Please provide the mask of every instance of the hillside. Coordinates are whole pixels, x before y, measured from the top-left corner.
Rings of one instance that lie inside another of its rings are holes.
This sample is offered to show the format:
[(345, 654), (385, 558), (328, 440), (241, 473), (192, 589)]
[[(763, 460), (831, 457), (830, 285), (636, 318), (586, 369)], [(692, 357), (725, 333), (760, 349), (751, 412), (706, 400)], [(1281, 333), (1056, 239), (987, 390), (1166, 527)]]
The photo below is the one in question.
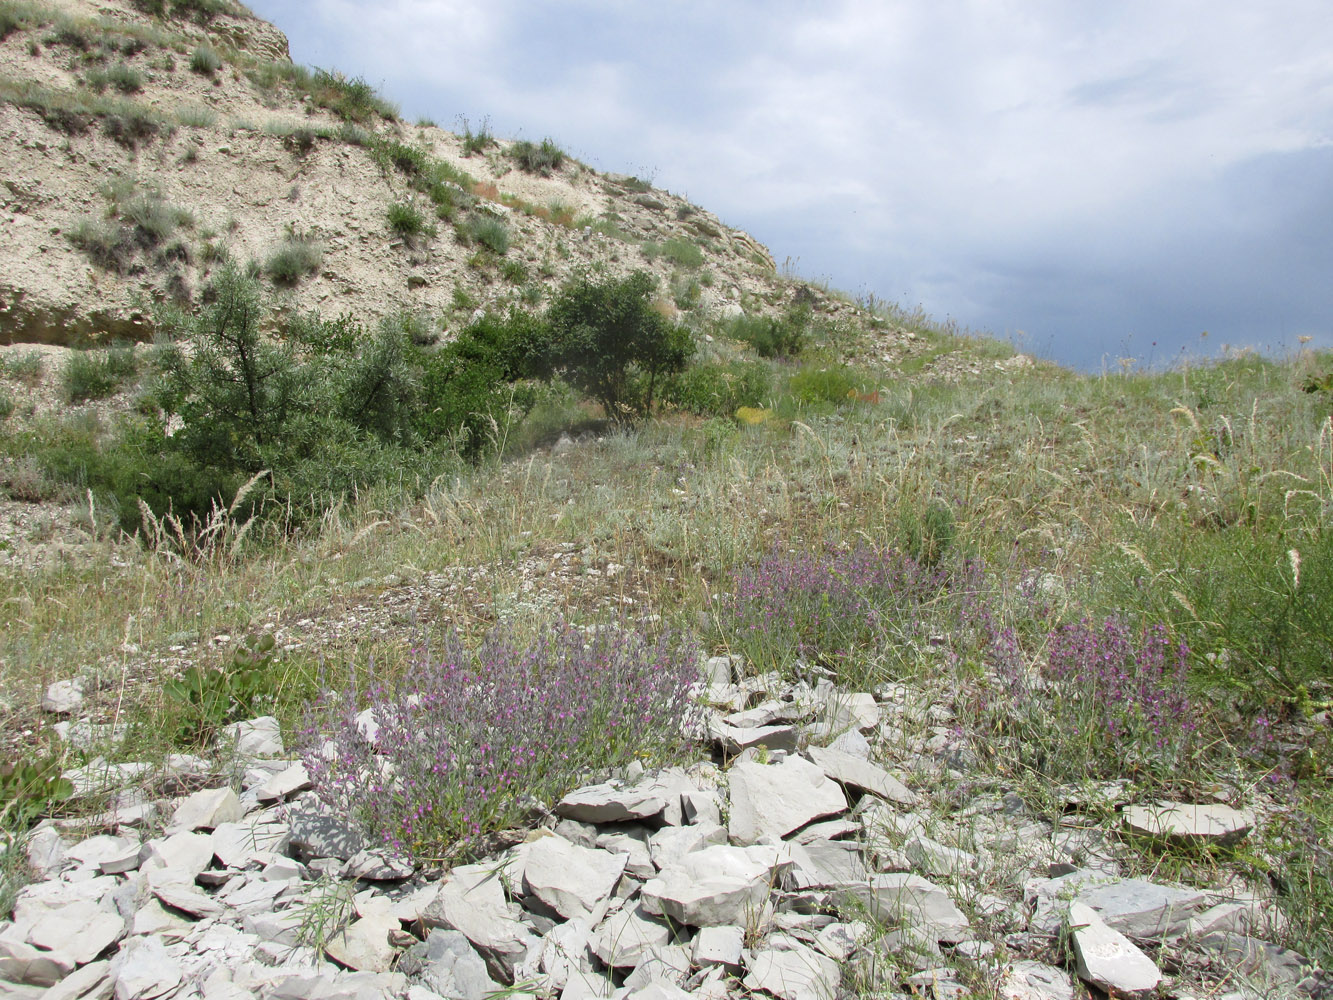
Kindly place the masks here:
[(1082, 376), (916, 314), (780, 274), (767, 250), (704, 209), (636, 178), (597, 173), (545, 144), (407, 123), (363, 81), (293, 66), (282, 34), (228, 0), (0, 0), (0, 921), (0, 996), (134, 1000), (600, 998), (619, 1000), (988, 996), (1010, 1000), (1304, 1000), (1333, 994), (1333, 356), (1303, 348), (1284, 360), (1233, 352), (1169, 369)]
[[(0, 232), (0, 342), (80, 343), (152, 336), (149, 303), (166, 299), (193, 300), (222, 252), (263, 265), (295, 239), (312, 248), (312, 259), (277, 280), (283, 309), (348, 312), (370, 321), (401, 308), (445, 317), (463, 293), (484, 308), (529, 295), (596, 261), (614, 273), (647, 268), (680, 297), (693, 280), (692, 298), (709, 311), (772, 305), (785, 293), (767, 250), (705, 210), (635, 178), (598, 173), (568, 158), (542, 154), (525, 169), (513, 146), (479, 131), (459, 136), (432, 125), (407, 123), (365, 84), (292, 66), (282, 33), (227, 3), (189, 7), (165, 19), (144, 12), (145, 3), (65, 1), (6, 3), (0, 55), (0, 112), (5, 220)], [(418, 211), (426, 232), (394, 231), (386, 216), (395, 203)], [(508, 247), (493, 254), (470, 233), (482, 221), (498, 222)]]

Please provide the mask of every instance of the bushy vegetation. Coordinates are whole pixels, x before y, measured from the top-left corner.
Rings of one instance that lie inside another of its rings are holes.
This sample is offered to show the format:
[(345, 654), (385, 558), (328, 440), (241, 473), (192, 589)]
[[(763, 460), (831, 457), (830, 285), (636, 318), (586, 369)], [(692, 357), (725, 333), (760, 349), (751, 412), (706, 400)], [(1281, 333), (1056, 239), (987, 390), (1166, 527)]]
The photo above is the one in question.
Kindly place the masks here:
[(470, 214), (460, 227), (459, 232), (467, 242), (479, 244), (496, 255), (502, 256), (508, 251), (510, 244), (510, 232), (507, 223), (488, 212), (478, 212)]
[(512, 144), (507, 153), (523, 171), (548, 176), (552, 173), (560, 170), (567, 155), (548, 137), (539, 144), (535, 144), (527, 140), (519, 140)]
[(728, 321), (723, 328), (725, 334), (752, 347), (760, 357), (787, 359), (800, 355), (808, 341), (811, 322), (811, 314), (808, 306), (797, 306), (789, 308), (780, 318), (743, 315)]
[(673, 238), (661, 243), (644, 243), (643, 248), (644, 255), (649, 259), (664, 258), (681, 267), (692, 269), (702, 266), (704, 262), (703, 252), (693, 243), (681, 238)]
[(396, 234), (405, 238), (435, 235), (435, 228), (413, 203), (397, 202), (392, 204), (387, 211), (387, 220), (390, 230)]
[(133, 345), (122, 345), (103, 351), (75, 351), (69, 355), (60, 373), (62, 394), (66, 402), (73, 404), (107, 397), (119, 391), (138, 374), (139, 359)]
[(85, 78), (87, 84), (95, 93), (101, 93), (109, 87), (115, 89), (124, 94), (134, 94), (142, 89), (145, 81), (143, 75), (133, 68), (122, 62), (104, 68), (96, 67), (88, 71)]
[(276, 286), (293, 286), (305, 278), (318, 272), (323, 259), (323, 244), (309, 234), (290, 232), (281, 244), (270, 253), (263, 265), (264, 272)]
[(191, 54), (189, 64), (191, 70), (196, 73), (210, 76), (222, 68), (222, 59), (212, 47), (205, 44), (196, 47)]

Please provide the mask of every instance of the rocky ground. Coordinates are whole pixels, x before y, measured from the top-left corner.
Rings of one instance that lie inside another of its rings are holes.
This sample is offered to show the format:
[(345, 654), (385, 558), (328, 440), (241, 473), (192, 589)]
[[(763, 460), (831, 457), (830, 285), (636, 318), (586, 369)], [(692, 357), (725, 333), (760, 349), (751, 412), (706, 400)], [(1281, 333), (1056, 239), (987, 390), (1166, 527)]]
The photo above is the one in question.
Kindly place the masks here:
[[(274, 719), (232, 726), (219, 758), (172, 757), (163, 768), (94, 762), (71, 775), (80, 795), (110, 794), (107, 812), (41, 823), (26, 846), (37, 880), (21, 891), (11, 922), (0, 926), (0, 994), (13, 996), (151, 998), (478, 998), (494, 996), (657, 998), (768, 995), (795, 1000), (873, 995), (996, 996), (1021, 1000), (1064, 1000), (1091, 994), (1247, 997), (1325, 992), (1300, 956), (1270, 943), (1283, 922), (1267, 891), (1219, 867), (1186, 885), (1152, 871), (1167, 845), (1199, 854), (1242, 843), (1265, 818), (1265, 802), (1130, 802), (1121, 783), (1067, 791), (1057, 817), (1035, 809), (1018, 789), (982, 776), (944, 695), (895, 684), (861, 693), (747, 675), (738, 661), (718, 656), (702, 664), (694, 733), (699, 762), (646, 774), (640, 767), (533, 809), (533, 825), (498, 839), (491, 854), (447, 870), (409, 864), (378, 849), (313, 793), (304, 764), (284, 747)], [(79, 693), (54, 685), (44, 708), (63, 717), (63, 738), (90, 751), (108, 733), (79, 720)], [(365, 716), (363, 734), (375, 740), (374, 716)]]

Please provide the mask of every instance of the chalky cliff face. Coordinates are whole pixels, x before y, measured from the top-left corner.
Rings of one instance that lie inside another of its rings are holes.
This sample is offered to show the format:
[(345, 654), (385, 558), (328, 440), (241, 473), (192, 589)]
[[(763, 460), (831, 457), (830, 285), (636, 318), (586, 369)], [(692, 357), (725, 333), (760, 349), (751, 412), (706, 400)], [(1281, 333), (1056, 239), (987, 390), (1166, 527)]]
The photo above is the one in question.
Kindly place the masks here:
[[(666, 300), (688, 298), (711, 313), (777, 302), (782, 286), (766, 248), (696, 206), (633, 178), (602, 174), (572, 160), (521, 164), (507, 143), (458, 136), (431, 125), (412, 125), (359, 82), (294, 68), (281, 31), (224, 2), (164, 4), (165, 15), (144, 12), (154, 4), (132, 0), (39, 0), (3, 5), (0, 53), (0, 343), (71, 343), (151, 335), (151, 303), (164, 300), (195, 302), (222, 254), (263, 268), (293, 242), (312, 250), (294, 268), (268, 268), (287, 309), (352, 314), (366, 322), (401, 309), (445, 315), (463, 298), (480, 305), (533, 299), (578, 269), (596, 263), (614, 275), (645, 268), (660, 277)], [(477, 233), (492, 223), (503, 225), (504, 249)], [(407, 223), (388, 218), (392, 205), (407, 209)]]

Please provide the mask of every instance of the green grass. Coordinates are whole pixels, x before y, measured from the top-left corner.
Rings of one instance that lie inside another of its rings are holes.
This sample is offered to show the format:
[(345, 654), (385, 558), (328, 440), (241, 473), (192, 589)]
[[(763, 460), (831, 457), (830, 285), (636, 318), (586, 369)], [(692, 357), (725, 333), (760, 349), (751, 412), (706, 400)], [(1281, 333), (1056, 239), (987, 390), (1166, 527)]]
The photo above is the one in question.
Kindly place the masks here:
[(435, 235), (436, 229), (413, 203), (393, 203), (387, 211), (387, 220), (390, 230), (399, 236), (406, 238)]
[(293, 286), (305, 278), (318, 272), (323, 259), (323, 245), (312, 236), (292, 233), (267, 256), (262, 270), (276, 286)]
[(527, 140), (521, 140), (512, 144), (507, 153), (524, 172), (539, 174), (545, 176), (560, 170), (566, 158), (566, 154), (549, 138), (537, 145)]
[(673, 238), (661, 243), (644, 243), (643, 248), (644, 256), (651, 260), (661, 257), (679, 266), (689, 269), (694, 269), (703, 265), (705, 257), (699, 247), (687, 240), (679, 238)]
[(211, 46), (204, 44), (198, 46), (192, 51), (189, 62), (190, 70), (198, 74), (209, 76), (219, 71), (222, 67), (223, 63), (221, 58)]
[(459, 231), (469, 242), (479, 244), (496, 255), (502, 256), (508, 251), (510, 243), (510, 229), (504, 221), (484, 212), (470, 214), (460, 227)]
[(117, 63), (105, 68), (98, 67), (88, 71), (85, 77), (86, 84), (95, 92), (99, 94), (111, 87), (123, 94), (133, 94), (142, 90), (145, 81), (142, 74), (124, 63)]
[(62, 396), (67, 403), (75, 404), (105, 398), (121, 390), (139, 373), (139, 359), (133, 346), (129, 345), (102, 351), (76, 351), (69, 356), (60, 373)]

